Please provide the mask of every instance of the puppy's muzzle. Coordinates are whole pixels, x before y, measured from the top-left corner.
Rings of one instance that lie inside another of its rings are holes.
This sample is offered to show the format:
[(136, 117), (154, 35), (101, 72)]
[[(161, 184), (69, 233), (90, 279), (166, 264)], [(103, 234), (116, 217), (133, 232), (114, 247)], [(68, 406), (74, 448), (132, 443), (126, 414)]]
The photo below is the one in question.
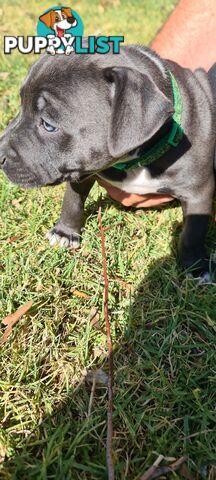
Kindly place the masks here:
[(11, 147), (7, 139), (6, 135), (2, 135), (4, 136), (0, 137), (0, 168), (2, 168), (7, 165), (8, 161), (13, 160), (15, 160), (17, 155), (14, 149), (12, 148)]

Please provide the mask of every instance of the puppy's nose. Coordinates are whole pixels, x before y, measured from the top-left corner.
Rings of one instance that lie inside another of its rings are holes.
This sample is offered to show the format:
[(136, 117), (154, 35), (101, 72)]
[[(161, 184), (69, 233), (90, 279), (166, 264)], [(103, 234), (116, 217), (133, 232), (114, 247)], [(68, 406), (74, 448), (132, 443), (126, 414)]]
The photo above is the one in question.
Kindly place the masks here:
[(0, 155), (0, 166), (2, 166), (6, 163), (7, 159), (6, 155), (5, 154), (1, 154), (3, 155)]

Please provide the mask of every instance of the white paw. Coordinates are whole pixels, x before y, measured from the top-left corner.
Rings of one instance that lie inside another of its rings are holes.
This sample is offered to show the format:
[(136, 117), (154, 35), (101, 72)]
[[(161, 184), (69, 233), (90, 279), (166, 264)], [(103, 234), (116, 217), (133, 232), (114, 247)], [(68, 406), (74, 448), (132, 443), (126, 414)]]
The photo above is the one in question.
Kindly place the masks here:
[(74, 249), (79, 248), (80, 244), (80, 236), (77, 234), (72, 234), (67, 236), (61, 235), (60, 234), (55, 232), (53, 228), (47, 232), (46, 237), (49, 241), (51, 246), (59, 245), (61, 247), (68, 248), (72, 248)]
[(201, 276), (195, 277), (191, 274), (193, 273), (188, 273), (187, 272), (186, 277), (198, 282), (198, 285), (206, 285), (215, 284), (214, 275), (209, 272), (206, 272), (200, 275)]
[(208, 272), (204, 273), (198, 278), (198, 284), (200, 285), (211, 284), (215, 284), (214, 279), (212, 274)]

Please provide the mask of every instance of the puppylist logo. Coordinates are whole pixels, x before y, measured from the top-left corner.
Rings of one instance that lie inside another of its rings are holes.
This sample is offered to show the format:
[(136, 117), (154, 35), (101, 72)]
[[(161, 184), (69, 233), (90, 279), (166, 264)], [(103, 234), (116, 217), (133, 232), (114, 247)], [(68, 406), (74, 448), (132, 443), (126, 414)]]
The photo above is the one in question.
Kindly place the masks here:
[(11, 54), (13, 50), (17, 49), (20, 53), (25, 54), (34, 53), (39, 54), (46, 50), (47, 53), (52, 55), (59, 54), (69, 55), (73, 52), (81, 54), (92, 54), (96, 53), (103, 54), (109, 53), (111, 47), (114, 54), (120, 53), (120, 44), (124, 42), (124, 36), (90, 36), (85, 39), (85, 46), (83, 40), (84, 27), (82, 19), (77, 12), (66, 6), (55, 6), (45, 11), (39, 18), (37, 25), (37, 36), (4, 36), (4, 54)]

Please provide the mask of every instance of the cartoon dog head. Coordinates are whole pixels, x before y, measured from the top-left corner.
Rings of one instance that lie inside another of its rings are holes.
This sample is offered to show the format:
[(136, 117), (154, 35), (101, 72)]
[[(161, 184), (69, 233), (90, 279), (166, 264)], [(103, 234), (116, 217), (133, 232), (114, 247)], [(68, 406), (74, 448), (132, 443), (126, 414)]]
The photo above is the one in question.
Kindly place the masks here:
[(40, 20), (49, 28), (53, 29), (55, 32), (56, 36), (61, 37), (64, 35), (65, 30), (69, 29), (76, 26), (77, 25), (77, 21), (74, 16), (73, 16), (70, 8), (66, 7), (61, 7), (61, 8), (53, 10), (51, 10), (44, 14), (39, 17)]

